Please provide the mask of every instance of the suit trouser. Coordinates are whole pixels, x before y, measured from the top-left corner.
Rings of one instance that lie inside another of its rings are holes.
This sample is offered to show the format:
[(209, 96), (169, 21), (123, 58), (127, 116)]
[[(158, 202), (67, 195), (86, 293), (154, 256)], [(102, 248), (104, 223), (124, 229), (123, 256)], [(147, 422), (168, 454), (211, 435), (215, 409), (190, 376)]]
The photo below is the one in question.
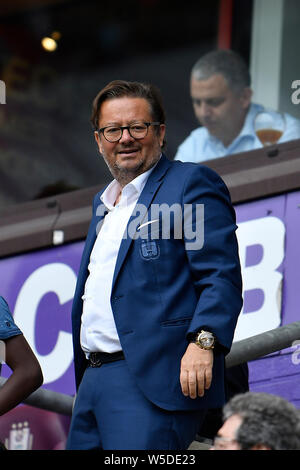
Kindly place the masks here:
[(75, 449), (134, 450), (185, 450), (195, 437), (199, 424), (205, 415), (205, 411), (167, 411), (160, 408), (148, 401), (136, 385), (129, 372), (125, 360), (104, 364), (98, 368), (88, 367), (85, 372), (76, 397), (67, 444), (67, 449)]

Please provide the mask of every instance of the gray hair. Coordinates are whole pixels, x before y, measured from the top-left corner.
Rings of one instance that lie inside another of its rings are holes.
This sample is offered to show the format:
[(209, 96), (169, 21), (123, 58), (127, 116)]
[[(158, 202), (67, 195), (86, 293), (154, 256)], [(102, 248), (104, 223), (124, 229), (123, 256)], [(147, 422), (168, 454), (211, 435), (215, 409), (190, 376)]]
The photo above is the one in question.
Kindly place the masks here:
[(259, 444), (267, 446), (272, 450), (300, 450), (300, 414), (299, 410), (286, 400), (278, 396), (261, 392), (245, 392), (247, 393), (235, 395), (223, 408), (223, 417), (226, 421), (231, 415), (238, 415), (243, 419), (236, 433), (236, 439), (240, 445), (242, 450), (251, 449), (254, 445)]
[(251, 82), (250, 74), (246, 63), (240, 55), (231, 50), (223, 50), (219, 50), (213, 51), (206, 54), (197, 61), (193, 67), (190, 75), (197, 80), (205, 80), (209, 78), (213, 75), (220, 74), (224, 77), (231, 89), (238, 92), (245, 88), (250, 86)]

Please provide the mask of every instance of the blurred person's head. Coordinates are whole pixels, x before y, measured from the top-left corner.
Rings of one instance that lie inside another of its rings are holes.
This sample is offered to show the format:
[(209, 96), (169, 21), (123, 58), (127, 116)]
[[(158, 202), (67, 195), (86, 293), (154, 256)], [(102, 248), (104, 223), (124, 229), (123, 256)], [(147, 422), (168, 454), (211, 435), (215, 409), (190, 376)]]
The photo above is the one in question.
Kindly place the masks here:
[(223, 418), (224, 424), (219, 430), (214, 441), (213, 449), (218, 450), (287, 450), (300, 449), (300, 417), (299, 410), (294, 407), (291, 403), (281, 397), (265, 393), (248, 392), (243, 394), (239, 394), (233, 397), (223, 408)]
[(250, 74), (247, 66), (243, 59), (236, 53), (230, 50), (216, 50), (205, 55), (196, 62), (191, 71), (190, 90), (192, 100), (195, 114), (200, 124), (206, 127), (211, 136), (215, 137), (222, 141), (225, 146), (228, 146), (240, 132), (242, 128), (250, 105), (252, 93), (250, 86), (251, 82)]

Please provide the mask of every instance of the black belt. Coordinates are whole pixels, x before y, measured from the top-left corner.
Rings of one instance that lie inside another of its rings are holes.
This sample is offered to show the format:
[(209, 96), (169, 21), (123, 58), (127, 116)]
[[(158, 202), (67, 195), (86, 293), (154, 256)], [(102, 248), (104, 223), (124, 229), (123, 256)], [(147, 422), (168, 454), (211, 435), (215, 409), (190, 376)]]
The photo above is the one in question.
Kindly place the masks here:
[(124, 351), (119, 351), (114, 353), (96, 352), (91, 352), (89, 355), (88, 362), (90, 367), (100, 367), (102, 364), (116, 361), (120, 360), (125, 359), (123, 352)]

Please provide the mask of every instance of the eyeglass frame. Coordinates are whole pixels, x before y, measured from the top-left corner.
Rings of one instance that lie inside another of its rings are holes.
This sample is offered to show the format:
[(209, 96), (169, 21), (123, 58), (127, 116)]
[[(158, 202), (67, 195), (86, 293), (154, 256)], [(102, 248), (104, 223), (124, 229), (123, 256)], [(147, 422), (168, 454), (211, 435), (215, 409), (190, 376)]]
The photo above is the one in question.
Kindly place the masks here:
[[(133, 139), (140, 140), (146, 137), (148, 134), (149, 127), (152, 125), (156, 126), (161, 125), (161, 122), (148, 122), (140, 121), (136, 123), (128, 126), (106, 126), (97, 130), (98, 135), (102, 134), (107, 142), (111, 143), (115, 143), (120, 141), (123, 135), (123, 131), (126, 130), (128, 131), (130, 135)], [(146, 133), (143, 137), (136, 137), (132, 136), (132, 135), (129, 128), (139, 123), (141, 123), (147, 126)], [(113, 141), (108, 140), (106, 136), (104, 134), (105, 129), (109, 128), (111, 127), (115, 127), (121, 130), (121, 135), (117, 140)]]

